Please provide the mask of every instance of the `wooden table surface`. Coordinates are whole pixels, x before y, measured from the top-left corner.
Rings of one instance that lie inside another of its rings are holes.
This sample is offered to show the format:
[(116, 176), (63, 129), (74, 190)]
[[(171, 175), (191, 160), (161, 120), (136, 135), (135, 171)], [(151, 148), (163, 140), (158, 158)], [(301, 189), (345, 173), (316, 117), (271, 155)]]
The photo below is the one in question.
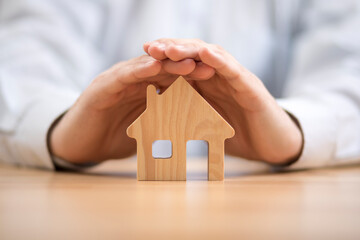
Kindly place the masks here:
[(226, 160), (226, 168), (225, 181), (215, 182), (205, 181), (206, 160), (192, 159), (188, 160), (188, 181), (176, 182), (145, 182), (136, 180), (136, 160), (110, 161), (85, 174), (71, 173), (60, 173), (31, 169), (18, 168), (0, 164), (0, 239), (224, 239), (360, 239), (360, 166), (353, 166), (315, 170), (280, 173), (258, 173), (250, 175), (245, 174), (242, 165), (235, 160)]

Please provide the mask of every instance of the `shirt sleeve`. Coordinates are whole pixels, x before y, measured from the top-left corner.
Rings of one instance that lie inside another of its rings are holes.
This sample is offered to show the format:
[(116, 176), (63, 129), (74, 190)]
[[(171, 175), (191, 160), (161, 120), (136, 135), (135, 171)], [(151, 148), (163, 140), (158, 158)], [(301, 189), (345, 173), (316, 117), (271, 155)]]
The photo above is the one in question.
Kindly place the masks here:
[(359, 1), (314, 1), (309, 4), (301, 16), (301, 33), (297, 35), (292, 61), (292, 66), (285, 92), (284, 98), (278, 100), (279, 105), (296, 117), (301, 126), (304, 137), (304, 143), (303, 152), (298, 160), (287, 169), (303, 169), (344, 164), (359, 163), (360, 157), (360, 32), (356, 30), (360, 25)]
[(0, 143), (0, 161), (20, 165), (50, 169), (54, 168), (47, 145), (47, 132), (53, 121), (71, 106), (88, 83), (100, 70), (103, 66), (103, 58), (97, 46), (97, 36), (100, 36), (98, 24), (102, 16), (98, 6), (92, 1), (44, 1), (9, 0), (0, 2)]

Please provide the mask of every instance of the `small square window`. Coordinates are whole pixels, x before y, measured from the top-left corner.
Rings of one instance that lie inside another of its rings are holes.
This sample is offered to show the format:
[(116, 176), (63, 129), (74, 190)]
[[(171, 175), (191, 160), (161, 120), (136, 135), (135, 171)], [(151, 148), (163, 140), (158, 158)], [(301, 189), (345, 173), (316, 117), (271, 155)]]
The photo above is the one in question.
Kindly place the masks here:
[(153, 142), (152, 147), (152, 155), (154, 158), (161, 159), (171, 158), (172, 154), (172, 142), (169, 140), (157, 140)]

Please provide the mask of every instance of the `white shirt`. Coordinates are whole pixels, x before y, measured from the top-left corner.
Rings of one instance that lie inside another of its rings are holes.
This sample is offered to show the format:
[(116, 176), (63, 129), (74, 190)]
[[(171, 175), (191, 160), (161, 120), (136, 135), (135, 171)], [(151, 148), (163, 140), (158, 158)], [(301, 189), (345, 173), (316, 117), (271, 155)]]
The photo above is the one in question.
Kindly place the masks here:
[(71, 106), (93, 78), (119, 60), (125, 60), (144, 54), (142, 48), (144, 42), (164, 37), (175, 38), (199, 38), (205, 41), (221, 45), (243, 65), (262, 79), (269, 90), (277, 99), (279, 104), (298, 119), (304, 134), (304, 148), (300, 159), (288, 168), (294, 169), (318, 167), (359, 162), (360, 158), (360, 31), (360, 1), (320, 0), (316, 1), (262, 0), (234, 1), (214, 0), (179, 1), (173, 0), (124, 1), (108, 0), (58, 1), (0, 0), (0, 161), (29, 166), (54, 169), (46, 143), (46, 138), (49, 127), (55, 119)]

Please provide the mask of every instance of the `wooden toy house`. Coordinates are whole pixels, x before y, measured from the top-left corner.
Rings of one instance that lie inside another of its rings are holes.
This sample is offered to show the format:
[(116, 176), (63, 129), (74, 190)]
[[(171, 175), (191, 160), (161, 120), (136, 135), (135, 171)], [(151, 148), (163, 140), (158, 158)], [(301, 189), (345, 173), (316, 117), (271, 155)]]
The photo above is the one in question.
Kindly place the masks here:
[[(179, 77), (165, 92), (159, 95), (153, 85), (147, 86), (147, 103), (146, 110), (128, 127), (127, 132), (128, 136), (136, 139), (137, 143), (137, 176), (138, 180), (186, 180), (186, 142), (189, 140), (206, 140), (208, 143), (208, 180), (223, 180), (224, 176), (224, 143), (225, 139), (230, 138), (234, 135), (234, 130), (221, 116), (183, 77)], [(154, 158), (152, 152), (152, 143), (157, 140), (170, 140), (172, 144), (172, 156), (168, 158)]]

